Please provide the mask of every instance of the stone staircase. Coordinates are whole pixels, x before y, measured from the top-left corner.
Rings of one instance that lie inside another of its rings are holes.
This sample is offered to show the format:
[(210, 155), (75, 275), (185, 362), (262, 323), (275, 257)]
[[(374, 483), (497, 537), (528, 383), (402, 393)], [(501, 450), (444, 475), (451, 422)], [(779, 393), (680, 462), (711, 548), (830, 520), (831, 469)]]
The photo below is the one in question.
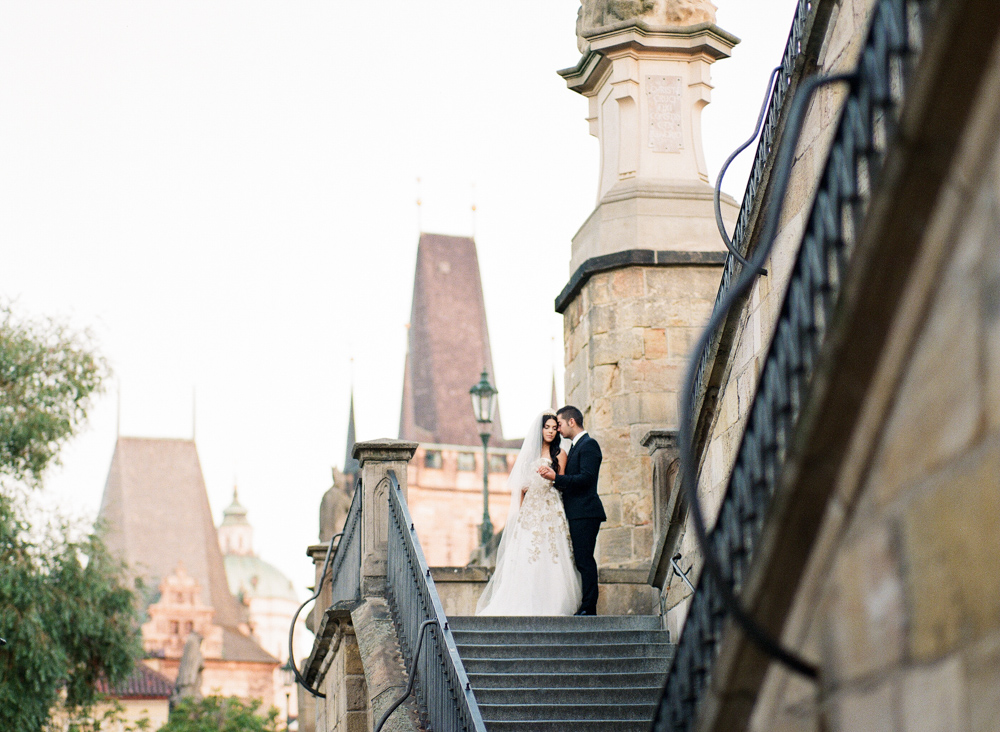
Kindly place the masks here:
[(655, 705), (659, 697), (674, 649), (657, 616), (599, 616), (595, 617), (453, 617), (449, 619), (461, 657), (489, 732), (543, 732), (547, 731), (598, 732), (645, 732), (650, 726)]

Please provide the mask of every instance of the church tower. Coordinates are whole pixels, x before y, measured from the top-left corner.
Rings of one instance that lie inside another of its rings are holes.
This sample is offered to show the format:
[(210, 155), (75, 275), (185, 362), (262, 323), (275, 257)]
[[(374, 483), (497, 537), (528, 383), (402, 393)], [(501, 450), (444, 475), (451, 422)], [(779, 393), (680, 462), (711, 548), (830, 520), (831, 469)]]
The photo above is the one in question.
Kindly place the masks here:
[(221, 549), (224, 555), (253, 556), (253, 551), (252, 547), (253, 529), (247, 518), (247, 510), (239, 503), (237, 488), (234, 486), (232, 503), (224, 510), (222, 523), (218, 526), (218, 534)]
[[(486, 371), (492, 383), (496, 386), (476, 246), (473, 238), (423, 233), (419, 238), (405, 368), (399, 439), (420, 442), (475, 446), (480, 444), (479, 433), (469, 402), (469, 389), (478, 382), (482, 371)], [(498, 407), (493, 423), (494, 444), (503, 439), (503, 430)]]
[[(711, 99), (710, 64), (727, 57), (738, 40), (715, 25), (715, 7), (707, 0), (660, 0), (654, 3), (610, 3), (605, 0), (584, 0), (577, 22), (578, 44), (583, 55), (576, 66), (559, 72), (571, 89), (588, 99), (588, 126), (601, 145), (597, 204), (572, 241), (570, 279), (556, 300), (556, 311), (564, 315), (565, 401), (583, 410), (586, 429), (601, 443), (604, 453), (599, 488), (608, 516), (598, 540), (599, 566), (643, 568), (653, 553), (652, 463), (640, 441), (650, 430), (678, 428), (678, 393), (690, 345), (711, 313), (726, 253), (716, 227), (713, 198), (701, 142), (701, 112)], [(739, 209), (731, 198), (723, 195), (722, 215), (731, 231)]]
[[(496, 386), (476, 245), (473, 238), (424, 233), (419, 238), (404, 377), (399, 438), (419, 444), (408, 470), (408, 503), (430, 566), (464, 566), (478, 547), (483, 513), (483, 457), (478, 425), (473, 414), (469, 394), (484, 369)], [(492, 425), (492, 436), (488, 457), (490, 518), (496, 529), (504, 525), (510, 501), (505, 482), (521, 441), (505, 441), (498, 407)]]

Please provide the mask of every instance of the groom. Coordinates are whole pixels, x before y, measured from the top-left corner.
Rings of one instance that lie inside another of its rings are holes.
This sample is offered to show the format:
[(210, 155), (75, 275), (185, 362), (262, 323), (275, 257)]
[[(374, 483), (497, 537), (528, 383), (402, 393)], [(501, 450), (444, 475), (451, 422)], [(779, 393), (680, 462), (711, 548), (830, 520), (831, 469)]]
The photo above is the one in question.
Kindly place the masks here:
[(551, 467), (540, 468), (538, 472), (547, 480), (553, 480), (555, 488), (562, 494), (576, 564), (582, 578), (582, 605), (576, 615), (595, 615), (598, 596), (598, 573), (594, 552), (600, 525), (607, 518), (597, 491), (598, 476), (602, 459), (602, 453), (599, 445), (583, 428), (583, 414), (574, 406), (565, 406), (557, 411), (558, 430), (561, 436), (572, 441), (572, 446), (569, 451), (564, 475), (557, 475)]

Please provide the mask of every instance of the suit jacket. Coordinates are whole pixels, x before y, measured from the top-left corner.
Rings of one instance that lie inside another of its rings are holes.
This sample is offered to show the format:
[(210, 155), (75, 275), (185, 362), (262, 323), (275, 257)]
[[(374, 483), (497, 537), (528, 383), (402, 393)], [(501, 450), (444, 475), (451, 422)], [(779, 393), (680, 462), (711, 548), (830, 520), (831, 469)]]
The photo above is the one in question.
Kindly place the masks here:
[(568, 520), (584, 518), (599, 518), (602, 522), (607, 519), (603, 506), (597, 491), (598, 477), (603, 456), (599, 444), (587, 433), (570, 449), (564, 474), (555, 476), (554, 487), (562, 493), (566, 516)]

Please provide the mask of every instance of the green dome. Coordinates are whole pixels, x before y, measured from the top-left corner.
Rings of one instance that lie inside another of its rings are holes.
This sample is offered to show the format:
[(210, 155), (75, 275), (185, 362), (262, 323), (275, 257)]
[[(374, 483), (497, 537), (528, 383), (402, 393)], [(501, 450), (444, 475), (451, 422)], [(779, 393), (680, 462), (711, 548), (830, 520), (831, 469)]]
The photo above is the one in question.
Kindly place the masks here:
[(225, 568), (230, 590), (233, 595), (248, 600), (254, 598), (275, 598), (286, 599), (296, 603), (299, 601), (292, 582), (277, 568), (256, 556), (229, 554), (224, 556)]

